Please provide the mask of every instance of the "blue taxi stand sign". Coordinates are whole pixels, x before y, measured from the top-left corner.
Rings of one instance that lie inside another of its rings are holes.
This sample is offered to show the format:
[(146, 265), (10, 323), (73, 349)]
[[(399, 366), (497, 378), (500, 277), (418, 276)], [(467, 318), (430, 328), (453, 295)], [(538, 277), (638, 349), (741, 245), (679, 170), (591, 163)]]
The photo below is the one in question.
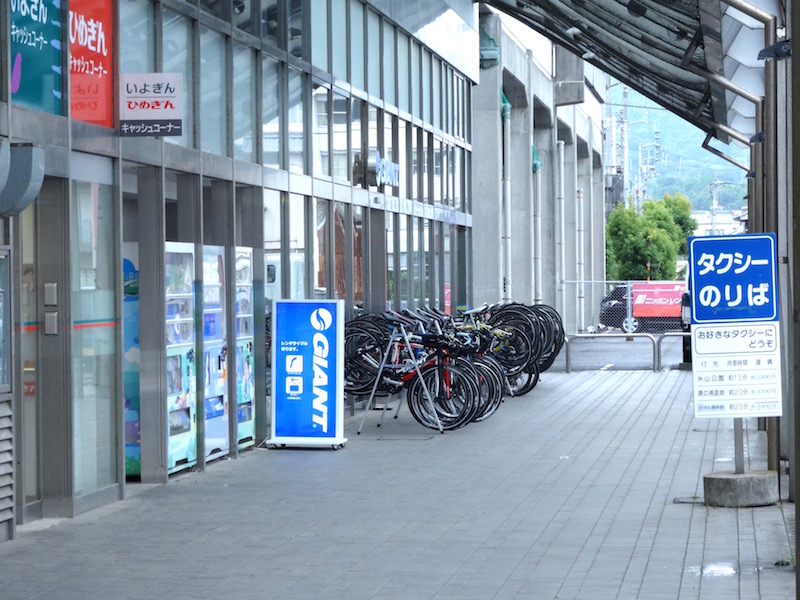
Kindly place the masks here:
[(272, 324), (272, 405), (271, 436), (266, 445), (273, 448), (289, 446), (341, 448), (348, 441), (344, 436), (344, 310), (343, 300), (276, 300), (273, 305)]

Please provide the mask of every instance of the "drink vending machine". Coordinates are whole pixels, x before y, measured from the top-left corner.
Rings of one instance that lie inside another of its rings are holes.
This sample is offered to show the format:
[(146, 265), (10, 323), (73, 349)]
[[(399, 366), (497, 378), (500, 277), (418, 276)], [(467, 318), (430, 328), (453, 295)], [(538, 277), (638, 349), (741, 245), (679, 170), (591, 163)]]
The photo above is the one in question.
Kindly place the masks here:
[(252, 250), (248, 248), (237, 248), (235, 265), (236, 271), (236, 395), (237, 403), (237, 439), (239, 448), (245, 448), (254, 445), (255, 441), (254, 378), (253, 349), (253, 265)]
[(194, 279), (194, 246), (189, 243), (167, 242), (165, 247), (166, 347), (166, 380), (168, 435), (168, 474), (196, 465), (197, 460), (196, 423), (196, 385), (194, 341), (194, 310), (195, 302)]
[(227, 454), (230, 448), (228, 414), (227, 369), (227, 352), (225, 286), (225, 249), (220, 246), (204, 246), (203, 253), (203, 352), (205, 424), (205, 448), (206, 458), (210, 460)]

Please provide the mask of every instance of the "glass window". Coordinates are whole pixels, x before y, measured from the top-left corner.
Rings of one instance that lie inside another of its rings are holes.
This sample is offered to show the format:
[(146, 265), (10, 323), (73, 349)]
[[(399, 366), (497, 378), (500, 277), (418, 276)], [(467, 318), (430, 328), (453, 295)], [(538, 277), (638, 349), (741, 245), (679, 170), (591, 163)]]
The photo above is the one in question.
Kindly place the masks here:
[(333, 229), (332, 233), (334, 265), (333, 298), (342, 299), (346, 298), (345, 281), (345, 266), (346, 262), (345, 253), (346, 216), (347, 216), (346, 205), (336, 201), (333, 205)]
[(76, 496), (87, 494), (117, 482), (118, 401), (115, 395), (117, 371), (117, 327), (97, 325), (118, 323), (116, 273), (115, 228), (107, 225), (116, 222), (114, 190), (112, 186), (95, 183), (74, 182), (72, 186), (70, 236), (70, 261), (73, 266), (70, 290), (72, 313), (72, 353), (74, 467), (73, 480)]
[(330, 233), (330, 201), (323, 199), (316, 199), (312, 204), (314, 211), (311, 221), (314, 226), (313, 253), (312, 252), (314, 279), (314, 298), (329, 298), (328, 270), (330, 261), (328, 254), (328, 245)]
[(256, 27), (258, 23), (258, 10), (259, 4), (258, 0), (232, 0), (231, 5), (231, 18), (233, 25), (249, 33), (259, 35)]
[(288, 167), (290, 172), (305, 173), (305, 150), (304, 117), (305, 74), (290, 67), (288, 82), (288, 146), (289, 150)]
[[(394, 149), (394, 137), (397, 121), (397, 117), (388, 113), (384, 113), (384, 152), (380, 155), (391, 163), (396, 163), (397, 160)], [(383, 189), (386, 194), (397, 195), (398, 191), (397, 187), (386, 184)]]
[(453, 82), (452, 71), (447, 67), (443, 67), (444, 71), (444, 83), (443, 90), (444, 98), (443, 103), (444, 123), (443, 128), (446, 133), (451, 134), (453, 133), (452, 123), (453, 105), (452, 86)]
[(398, 91), (397, 106), (402, 110), (407, 112), (410, 110), (409, 101), (409, 38), (404, 32), (397, 31), (397, 77)]
[[(195, 100), (193, 91), (195, 79), (193, 75), (194, 55), (192, 37), (192, 23), (186, 18), (172, 11), (164, 9), (163, 14), (163, 37), (164, 41), (163, 64), (164, 72), (182, 73), (183, 86), (183, 136), (168, 136), (162, 139), (168, 142), (175, 143), (188, 147), (196, 147), (194, 110)], [(142, 32), (146, 37), (150, 34)]]
[(326, 0), (315, 0), (312, 4), (313, 10), (310, 11), (311, 23), (311, 61), (314, 66), (329, 73), (328, 56), (328, 9)]
[(443, 154), (442, 142), (438, 139), (433, 139), (433, 202), (438, 203), (442, 202)]
[[(119, 42), (120, 46), (119, 57), (119, 70), (124, 73), (146, 73), (155, 72), (155, 54), (153, 30), (154, 26), (153, 4), (149, 2), (143, 3), (138, 0), (120, 0), (119, 5)], [(165, 26), (164, 39), (168, 40), (166, 28), (168, 19), (167, 15), (172, 13), (165, 11), (164, 28)]]
[(416, 117), (421, 117), (420, 94), (421, 79), (420, 70), (420, 47), (413, 39), (411, 42), (411, 67), (410, 82), (411, 104), (411, 114)]
[(288, 9), (288, 49), (289, 54), (297, 58), (306, 58), (303, 46), (304, 35), (303, 26), (303, 6), (304, 0), (289, 0), (287, 9)]
[(462, 80), (464, 96), (464, 100), (462, 108), (462, 117), (464, 124), (463, 128), (466, 141), (472, 143), (472, 138), (471, 101), (472, 85)]
[(267, 311), (271, 311), (271, 304), (273, 300), (282, 298), (281, 257), (281, 199), (280, 192), (273, 190), (263, 189), (264, 228), (265, 278), (265, 297), (267, 305)]
[(281, 19), (279, 13), (280, 10), (278, 0), (261, 0), (262, 7), (261, 12), (261, 34), (264, 41), (276, 47), (283, 47), (281, 36), (283, 32), (280, 26)]
[(441, 62), (437, 57), (433, 57), (432, 61), (433, 71), (433, 79), (431, 91), (433, 104), (432, 125), (436, 128), (441, 129), (442, 126), (441, 113), (442, 81), (441, 72), (442, 66)]
[(395, 30), (394, 25), (384, 20), (383, 27), (383, 99), (388, 103), (392, 105), (396, 105), (395, 80), (395, 67), (396, 63), (395, 44)]
[(227, 141), (228, 135), (226, 68), (226, 41), (224, 36), (205, 27), (201, 27), (200, 41), (201, 53), (201, 96), (202, 102), (201, 109), (202, 121), (201, 146), (203, 150), (222, 155), (228, 155)]
[(365, 305), (364, 266), (368, 243), (366, 232), (367, 209), (356, 205), (352, 205), (352, 213), (353, 225), (352, 229), (353, 241), (353, 282), (354, 302), (356, 306), (363, 309)]
[(464, 154), (464, 172), (462, 194), (462, 198), (463, 208), (465, 212), (471, 213), (472, 209), (472, 204), (471, 171), (471, 152), (466, 151)]
[(367, 152), (363, 137), (362, 121), (364, 108), (366, 105), (363, 101), (357, 98), (353, 98), (351, 106), (351, 147), (353, 155), (352, 163), (353, 165), (353, 184), (366, 189)]
[(282, 155), (281, 132), (281, 118), (280, 101), (281, 97), (280, 74), (280, 66), (278, 62), (265, 56), (262, 60), (262, 139), (263, 151), (262, 164), (274, 168), (281, 168), (283, 164)]
[(215, 16), (219, 18), (225, 18), (224, 9), (225, 8), (224, 3), (217, 0), (200, 0), (200, 6), (205, 10)]
[(378, 186), (376, 176), (376, 153), (383, 151), (379, 144), (379, 130), (381, 127), (382, 115), (375, 106), (368, 105), (368, 149), (367, 153), (368, 161), (368, 171), (367, 178), (370, 190), (374, 191), (378, 191)]
[(296, 194), (289, 194), (289, 216), (288, 220), (289, 230), (288, 250), (289, 268), (289, 299), (302, 299), (306, 298), (305, 285), (306, 253), (306, 197)]
[[(34, 425), (38, 422), (40, 411), (40, 402), (36, 392), (39, 369), (38, 360), (38, 302), (35, 264), (36, 228), (36, 204), (35, 202), (20, 213), (21, 238), (26, 241), (21, 245), (22, 267), (22, 283), (20, 296), (20, 336), (23, 365), (23, 384), (25, 391), (22, 400), (23, 406), (22, 423), (25, 428), (23, 438), (23, 446), (20, 454), (22, 458), (22, 488), (26, 503), (40, 498), (39, 474), (39, 428)], [(4, 386), (10, 383), (4, 376), (0, 382)], [(6, 360), (10, 359), (10, 353), (4, 352), (3, 355)]]
[(446, 313), (451, 314), (452, 291), (451, 264), (451, 254), (450, 250), (451, 236), (451, 225), (446, 223), (442, 224), (443, 230), (442, 247), (443, 253), (442, 257), (443, 267), (442, 271), (443, 277), (443, 286), (444, 296), (442, 299), (443, 308)]
[(254, 57), (253, 52), (249, 47), (234, 43), (233, 56), (233, 97), (234, 157), (242, 160), (254, 162), (256, 147), (254, 132), (255, 115), (254, 111), (256, 94), (255, 85), (257, 80), (254, 70)]
[(421, 130), (422, 140), (421, 149), (422, 153), (421, 157), (422, 165), (421, 171), (422, 175), (421, 186), (422, 184), (422, 192), (421, 200), (427, 203), (431, 203), (433, 192), (431, 188), (433, 179), (432, 175), (433, 169), (433, 141), (432, 136), (428, 132)]
[(422, 112), (420, 116), (426, 124), (432, 123), (431, 118), (431, 98), (432, 94), (431, 89), (431, 53), (426, 50), (422, 50), (421, 71)]
[(433, 268), (431, 263), (430, 242), (430, 221), (423, 218), (422, 223), (421, 240), (420, 244), (422, 283), (423, 287), (422, 292), (422, 301), (424, 306), (433, 306), (435, 302), (435, 298), (432, 292), (433, 284), (432, 278), (433, 272)]
[(372, 96), (381, 97), (381, 42), (380, 35), (381, 29), (379, 16), (376, 12), (367, 9), (367, 19), (368, 49), (367, 53), (368, 67), (368, 91)]
[(409, 196), (411, 199), (418, 200), (422, 197), (420, 195), (421, 173), (422, 163), (420, 157), (421, 148), (420, 143), (420, 131), (416, 126), (411, 126), (411, 155), (410, 159), (411, 179), (411, 186)]
[(332, 38), (334, 42), (331, 46), (332, 60), (332, 74), (337, 78), (347, 82), (347, 45), (346, 40), (350, 39), (347, 33), (347, 0), (331, 0), (331, 26)]
[(404, 120), (398, 119), (398, 148), (396, 161), (399, 167), (399, 187), (397, 191), (397, 195), (402, 198), (408, 197), (408, 177), (409, 173), (408, 164), (408, 141), (407, 137), (410, 128)]
[(348, 98), (334, 92), (332, 98), (331, 140), (332, 152), (332, 174), (334, 179), (342, 181), (349, 181), (350, 175), (348, 152)]
[(454, 174), (453, 203), (456, 210), (462, 211), (464, 210), (463, 201), (463, 195), (462, 166), (464, 150), (457, 146), (454, 150), (453, 170)]
[(356, 89), (365, 90), (364, 79), (364, 69), (365, 65), (364, 60), (365, 52), (364, 7), (360, 0), (351, 0), (350, 5), (350, 35), (349, 39), (350, 45), (350, 82)]
[(397, 287), (396, 275), (397, 273), (396, 257), (394, 251), (394, 223), (395, 213), (387, 212), (385, 214), (386, 237), (385, 235), (386, 244), (385, 248), (387, 260), (387, 282), (386, 309), (392, 309), (395, 305), (395, 298)]
[(314, 81), (312, 93), (312, 158), (313, 174), (319, 176), (330, 176), (330, 159), (329, 140), (330, 114), (329, 89)]
[(398, 290), (396, 295), (401, 309), (412, 307), (409, 285), (409, 261), (410, 235), (409, 216), (400, 214), (398, 217), (399, 227), (398, 231), (399, 245), (398, 278)]

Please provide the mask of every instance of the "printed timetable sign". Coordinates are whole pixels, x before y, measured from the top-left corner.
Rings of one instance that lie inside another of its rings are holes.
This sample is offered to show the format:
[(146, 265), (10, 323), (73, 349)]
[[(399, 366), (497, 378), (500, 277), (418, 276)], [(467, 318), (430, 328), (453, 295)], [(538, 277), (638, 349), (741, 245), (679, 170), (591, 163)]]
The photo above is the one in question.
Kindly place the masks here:
[(780, 339), (776, 265), (776, 239), (774, 234), (750, 234), (748, 235), (699, 237), (689, 239), (692, 316), (692, 349), (695, 417), (711, 417), (780, 416), (782, 411)]
[(276, 300), (273, 307), (272, 324), (272, 429), (269, 444), (273, 446), (329, 446), (338, 448), (348, 441), (343, 436), (344, 406), (344, 316), (343, 300), (302, 301)]

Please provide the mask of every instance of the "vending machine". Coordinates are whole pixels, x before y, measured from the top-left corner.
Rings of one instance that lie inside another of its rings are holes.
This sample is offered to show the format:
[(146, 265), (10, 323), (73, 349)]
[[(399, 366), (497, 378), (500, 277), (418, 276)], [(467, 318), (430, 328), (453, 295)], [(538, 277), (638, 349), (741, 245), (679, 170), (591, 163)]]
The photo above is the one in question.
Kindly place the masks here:
[(127, 477), (135, 478), (141, 475), (140, 398), (140, 390), (139, 386), (140, 372), (138, 268), (138, 244), (130, 242), (122, 243), (123, 259), (123, 359), (125, 443), (125, 468)]
[(194, 246), (187, 243), (167, 242), (165, 247), (166, 349), (166, 381), (168, 432), (168, 474), (196, 465), (197, 459), (196, 388), (194, 318), (195, 295), (194, 286)]
[(238, 448), (245, 448), (255, 444), (254, 376), (253, 351), (253, 265), (252, 250), (248, 248), (237, 248), (235, 265), (236, 271), (236, 362), (237, 434)]
[(226, 311), (225, 300), (225, 249), (220, 246), (204, 246), (203, 255), (203, 352), (205, 424), (205, 453), (208, 460), (228, 454), (230, 446), (228, 425), (227, 358), (227, 344), (225, 320)]

